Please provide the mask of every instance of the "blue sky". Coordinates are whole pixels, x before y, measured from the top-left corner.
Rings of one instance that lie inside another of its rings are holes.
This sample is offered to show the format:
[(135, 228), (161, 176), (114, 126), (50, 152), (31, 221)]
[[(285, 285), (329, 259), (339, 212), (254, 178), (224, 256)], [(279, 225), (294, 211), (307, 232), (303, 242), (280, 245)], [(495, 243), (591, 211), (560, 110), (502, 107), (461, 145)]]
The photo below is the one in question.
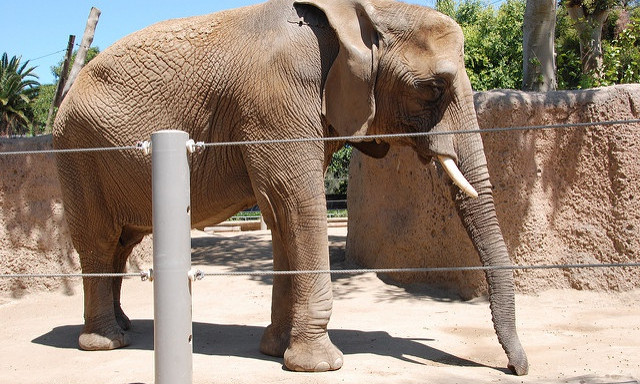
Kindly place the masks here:
[[(226, 9), (262, 2), (258, 0), (184, 0), (180, 1), (170, 0), (66, 0), (62, 1), (42, 0), (16, 1), (0, 0), (0, 25), (4, 36), (0, 43), (0, 54), (5, 51), (10, 55), (22, 56), (23, 61), (31, 60), (30, 66), (37, 66), (36, 72), (42, 84), (52, 83), (54, 79), (49, 68), (60, 62), (64, 55), (69, 35), (76, 35), (76, 44), (80, 43), (91, 6), (97, 6), (102, 12), (98, 25), (93, 45), (103, 50), (124, 36), (159, 21), (173, 18), (204, 14)], [(436, 0), (410, 0), (409, 2), (433, 6)]]

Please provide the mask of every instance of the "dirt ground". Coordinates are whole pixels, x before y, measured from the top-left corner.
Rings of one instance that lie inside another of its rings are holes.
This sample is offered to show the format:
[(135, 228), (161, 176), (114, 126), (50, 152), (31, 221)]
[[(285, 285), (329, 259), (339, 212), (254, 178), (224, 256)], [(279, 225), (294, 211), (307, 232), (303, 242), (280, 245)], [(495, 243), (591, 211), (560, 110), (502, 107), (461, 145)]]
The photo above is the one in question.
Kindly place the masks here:
[[(623, 293), (603, 293), (566, 290), (557, 290), (517, 296), (517, 312), (520, 337), (529, 357), (530, 375), (523, 377), (514, 377), (505, 370), (507, 359), (495, 337), (486, 298), (463, 302), (442, 292), (420, 286), (399, 286), (386, 283), (373, 273), (355, 276), (334, 276), (335, 303), (330, 328), (331, 339), (345, 354), (345, 365), (340, 371), (317, 374), (292, 373), (284, 369), (281, 360), (261, 355), (258, 350), (260, 337), (269, 320), (271, 279), (252, 277), (209, 277), (193, 285), (194, 383), (514, 383), (625, 383), (640, 383), (640, 290)], [(123, 284), (123, 307), (133, 321), (132, 345), (124, 349), (106, 352), (78, 351), (76, 341), (82, 326), (82, 297), (80, 284), (74, 284), (73, 294), (61, 292), (31, 294), (18, 299), (0, 298), (0, 383), (150, 383), (154, 382), (153, 355), (153, 285), (132, 278)], [(203, 271), (270, 270), (270, 235), (265, 231), (208, 236), (199, 235), (193, 238), (193, 265)], [(330, 232), (332, 269), (353, 268), (343, 259), (346, 228), (331, 228)]]

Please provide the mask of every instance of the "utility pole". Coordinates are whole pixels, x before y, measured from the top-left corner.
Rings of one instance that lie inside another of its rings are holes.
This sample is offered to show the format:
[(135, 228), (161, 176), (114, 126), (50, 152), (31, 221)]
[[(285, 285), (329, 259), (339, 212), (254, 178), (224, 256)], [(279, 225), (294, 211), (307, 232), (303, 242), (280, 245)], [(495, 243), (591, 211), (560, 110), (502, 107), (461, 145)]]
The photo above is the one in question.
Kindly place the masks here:
[(60, 104), (62, 100), (62, 94), (67, 78), (69, 67), (71, 60), (74, 46), (75, 42), (75, 35), (70, 35), (69, 37), (67, 49), (64, 62), (62, 68), (59, 81), (56, 89), (56, 93), (49, 110), (46, 126), (47, 130), (51, 130), (53, 115), (55, 110)]
[(95, 34), (95, 32), (101, 12), (98, 8), (92, 7), (89, 16), (82, 40), (81, 44), (76, 55), (76, 58), (69, 74), (69, 77), (64, 87), (62, 94), (62, 100), (64, 98), (73, 84), (79, 73), (85, 64), (87, 53), (93, 41)]
[(59, 107), (83, 67), (84, 67), (87, 53), (94, 39), (96, 29), (101, 12), (98, 8), (92, 7), (86, 25), (81, 44), (76, 54), (76, 58), (70, 71), (69, 68), (71, 62), (75, 40), (75, 35), (70, 35), (69, 42), (65, 59), (57, 88), (55, 97), (50, 108), (47, 120), (46, 127), (48, 131), (51, 129), (53, 122), (54, 109)]

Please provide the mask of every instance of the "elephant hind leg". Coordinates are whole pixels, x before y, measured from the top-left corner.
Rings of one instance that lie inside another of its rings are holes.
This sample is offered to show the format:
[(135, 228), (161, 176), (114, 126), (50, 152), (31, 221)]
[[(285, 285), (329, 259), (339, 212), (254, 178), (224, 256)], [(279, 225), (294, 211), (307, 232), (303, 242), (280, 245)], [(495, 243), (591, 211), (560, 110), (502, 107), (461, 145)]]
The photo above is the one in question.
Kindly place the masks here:
[[(120, 290), (123, 279), (119, 278), (88, 277), (83, 279), (84, 297), (84, 308), (85, 326), (79, 338), (79, 347), (84, 350), (110, 350), (124, 347), (130, 344), (129, 336), (123, 331), (130, 326), (130, 322), (120, 307)], [(79, 254), (83, 273), (120, 273), (124, 271), (127, 258), (136, 242), (129, 244), (121, 245), (121, 231), (115, 230), (105, 231), (89, 231), (77, 239), (80, 246), (76, 247)]]
[[(145, 235), (143, 232), (137, 231), (132, 228), (125, 226), (123, 229), (118, 242), (114, 257), (114, 264), (113, 268), (115, 273), (124, 273), (125, 271), (128, 258), (135, 246), (141, 242)], [(131, 328), (131, 321), (121, 308), (121, 297), (122, 277), (113, 278), (113, 286), (114, 312), (117, 323), (125, 332)]]
[[(292, 307), (293, 301), (291, 276), (274, 276), (272, 293), (271, 323), (266, 329), (261, 340), (260, 347), (260, 351), (267, 355), (277, 357), (284, 357), (285, 351), (289, 345), (292, 326)], [(282, 241), (277, 237), (277, 233), (273, 234), (273, 244), (274, 271), (285, 271), (290, 270), (289, 263), (284, 252)]]
[[(129, 345), (129, 340), (123, 329), (116, 319), (115, 305), (113, 295), (113, 287), (115, 283), (113, 278), (92, 278), (84, 278), (83, 284), (84, 292), (84, 314), (85, 326), (79, 338), (79, 347), (84, 350), (108, 350), (120, 348)], [(115, 272), (111, 268), (104, 266), (94, 268), (83, 265), (83, 273), (111, 273)]]

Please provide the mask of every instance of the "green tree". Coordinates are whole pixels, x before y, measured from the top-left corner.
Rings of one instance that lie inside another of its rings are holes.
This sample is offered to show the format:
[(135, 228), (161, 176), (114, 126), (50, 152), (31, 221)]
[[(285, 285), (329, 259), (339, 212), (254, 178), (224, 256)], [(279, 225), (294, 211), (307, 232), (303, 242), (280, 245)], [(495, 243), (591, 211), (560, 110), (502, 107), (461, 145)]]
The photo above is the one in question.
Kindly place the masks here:
[(604, 41), (603, 44), (604, 57), (603, 62), (603, 76), (602, 81), (603, 85), (630, 83), (636, 83), (640, 82), (640, 9), (637, 8), (632, 11), (624, 9), (619, 13), (615, 15), (616, 20), (615, 24), (618, 30), (610, 41)]
[(44, 133), (47, 121), (49, 109), (55, 96), (56, 88), (56, 84), (46, 84), (40, 86), (40, 90), (38, 96), (34, 102), (33, 107), (34, 116), (33, 133), (36, 134), (40, 134)]
[(496, 11), (492, 6), (487, 7), (481, 0), (465, 0), (456, 5), (450, 0), (438, 0), (436, 4), (436, 9), (452, 17), (461, 25), (465, 38), (465, 63), (472, 86), (475, 90), (480, 91), (498, 88), (508, 88), (517, 89), (521, 87), (523, 67), (522, 63), (523, 19), (526, 4), (524, 0), (507, 0)]
[(580, 57), (580, 44), (577, 32), (573, 25), (573, 23), (567, 12), (567, 8), (561, 5), (558, 9), (556, 27), (556, 39), (557, 67), (558, 89), (572, 89), (581, 88), (582, 80), (582, 73)]
[(325, 181), (325, 191), (327, 195), (343, 195), (347, 193), (349, 165), (352, 153), (352, 147), (346, 144), (344, 147), (334, 154), (326, 174)]
[(584, 73), (581, 57), (581, 46), (579, 33), (565, 6), (559, 6), (556, 30), (556, 45), (558, 69), (558, 89), (578, 89), (624, 83), (635, 83), (640, 82), (640, 18), (640, 10), (637, 6), (638, 1), (631, 1), (610, 10), (609, 16), (602, 26), (602, 64), (599, 77), (595, 76), (593, 72)]
[(523, 28), (523, 81), (522, 90), (545, 92), (557, 89), (555, 50), (555, 33), (557, 0), (527, 0)]
[(587, 75), (594, 79), (596, 83), (604, 77), (604, 71), (602, 41), (602, 37), (603, 27), (610, 13), (614, 7), (622, 4), (621, 0), (562, 0), (567, 12), (574, 24), (580, 44), (580, 58), (582, 66), (581, 68), (582, 74)]
[[(90, 47), (87, 52), (87, 55), (85, 61), (85, 65), (89, 62), (94, 58), (100, 53), (100, 47)], [(56, 79), (60, 78), (64, 61), (64, 57), (56, 66), (51, 66), (51, 70)], [(69, 71), (73, 66), (77, 53), (77, 49), (72, 55), (71, 61), (69, 65)]]
[(33, 128), (33, 104), (38, 95), (40, 84), (36, 79), (39, 78), (33, 72), (36, 67), (31, 67), (27, 68), (29, 61), (21, 65), (21, 58), (14, 56), (10, 59), (5, 51), (0, 60), (0, 135), (5, 136), (25, 134)]
[(435, 7), (435, 9), (444, 14), (450, 17), (456, 19), (455, 8), (456, 3), (452, 0), (436, 0)]
[[(64, 58), (59, 61), (58, 65), (51, 67), (51, 71), (57, 80), (56, 84), (46, 85), (41, 87), (41, 91), (34, 108), (37, 131), (36, 133), (43, 133), (47, 123), (49, 110), (54, 100), (57, 87), (57, 82), (61, 74), (64, 61)], [(100, 49), (97, 47), (91, 47), (87, 52), (87, 56), (85, 61), (85, 65), (94, 58), (100, 53)], [(70, 62), (69, 69), (73, 66), (77, 52), (77, 51), (72, 54), (71, 64)], [(53, 118), (55, 118), (55, 114), (58, 110), (54, 110)]]

